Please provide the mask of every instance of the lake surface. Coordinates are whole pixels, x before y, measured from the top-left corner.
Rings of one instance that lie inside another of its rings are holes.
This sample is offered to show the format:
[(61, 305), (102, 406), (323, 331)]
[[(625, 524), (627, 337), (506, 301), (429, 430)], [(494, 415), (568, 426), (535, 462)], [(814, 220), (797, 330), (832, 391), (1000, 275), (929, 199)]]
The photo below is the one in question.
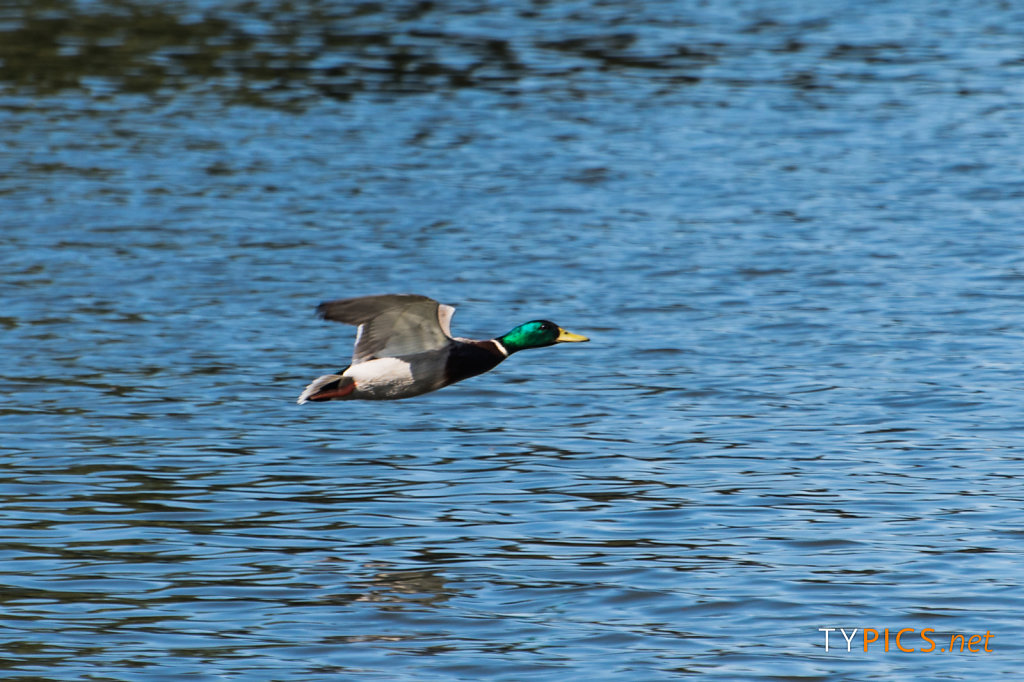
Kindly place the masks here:
[[(1024, 337), (1024, 9), (1002, 2), (399, 2), (51, 2), (0, 3), (0, 553), (0, 657), (5, 679), (187, 680), (769, 680), (1020, 679), (1024, 574), (1022, 373)], [(593, 342), (520, 353), (492, 373), (407, 402), (294, 404), (310, 379), (347, 364), (355, 330), (314, 318), (320, 300), (384, 292), (420, 292), (456, 306), (455, 333), (485, 339), (528, 319), (549, 318)], [(987, 635), (985, 652), (947, 651), (952, 635)], [(926, 648), (917, 633), (932, 627), (936, 651), (898, 652), (894, 634), (904, 628), (903, 648)], [(850, 653), (837, 629), (826, 652), (822, 628), (858, 628)], [(864, 628), (880, 633), (865, 653)]]

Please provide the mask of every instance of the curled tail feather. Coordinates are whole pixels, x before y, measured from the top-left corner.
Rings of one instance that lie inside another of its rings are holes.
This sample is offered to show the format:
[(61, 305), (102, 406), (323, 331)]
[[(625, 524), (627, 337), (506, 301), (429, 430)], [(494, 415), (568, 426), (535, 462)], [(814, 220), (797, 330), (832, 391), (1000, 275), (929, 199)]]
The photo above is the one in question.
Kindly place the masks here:
[(320, 376), (307, 386), (297, 400), (297, 404), (303, 404), (309, 401), (317, 402), (347, 397), (356, 387), (353, 379), (336, 374)]

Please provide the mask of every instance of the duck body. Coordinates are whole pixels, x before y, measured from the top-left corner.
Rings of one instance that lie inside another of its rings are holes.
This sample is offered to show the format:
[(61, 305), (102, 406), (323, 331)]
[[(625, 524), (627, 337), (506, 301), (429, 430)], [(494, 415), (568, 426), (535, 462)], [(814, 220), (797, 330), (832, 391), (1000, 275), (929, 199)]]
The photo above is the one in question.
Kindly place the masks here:
[[(402, 356), (378, 358), (346, 367), (336, 374), (318, 378), (307, 390), (326, 377), (333, 377), (338, 381), (335, 386), (326, 386), (306, 396), (307, 400), (318, 401), (338, 399), (391, 400), (418, 396), (493, 369), (506, 357), (497, 351), (478, 346), (472, 341), (453, 340), (448, 348)], [(324, 391), (334, 391), (333, 395)]]
[(513, 353), (526, 348), (552, 345), (556, 343), (586, 341), (586, 337), (567, 332), (551, 322), (539, 320), (520, 325), (504, 336), (486, 340), (475, 340), (451, 337), (449, 326), (455, 309), (423, 296), (408, 294), (389, 294), (331, 301), (321, 304), (317, 310), (320, 317), (358, 326), (352, 364), (334, 374), (324, 375), (311, 382), (297, 399), (298, 403), (338, 400), (394, 400), (422, 395), (493, 369)]

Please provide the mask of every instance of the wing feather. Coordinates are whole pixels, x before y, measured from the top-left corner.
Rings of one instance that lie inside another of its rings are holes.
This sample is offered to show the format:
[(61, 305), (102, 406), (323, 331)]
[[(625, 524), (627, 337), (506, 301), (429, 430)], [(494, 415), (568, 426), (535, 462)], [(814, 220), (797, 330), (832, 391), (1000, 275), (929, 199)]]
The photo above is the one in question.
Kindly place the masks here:
[(438, 308), (438, 316), (440, 328), (445, 335), (451, 338), (451, 333), (450, 328), (451, 320), (455, 312), (455, 308), (448, 305), (440, 304)]
[(451, 341), (449, 326), (454, 309), (427, 297), (409, 294), (389, 294), (331, 301), (320, 304), (316, 312), (324, 319), (355, 325), (359, 328), (351, 364), (356, 364), (377, 358), (402, 356), (443, 348)]

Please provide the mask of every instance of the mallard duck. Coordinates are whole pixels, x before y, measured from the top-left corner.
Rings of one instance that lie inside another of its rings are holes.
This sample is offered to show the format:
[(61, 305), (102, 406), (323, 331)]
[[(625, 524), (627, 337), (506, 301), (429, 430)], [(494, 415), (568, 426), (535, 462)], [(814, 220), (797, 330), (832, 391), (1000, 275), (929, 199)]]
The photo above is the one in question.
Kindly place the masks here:
[(534, 320), (518, 326), (502, 336), (487, 340), (474, 340), (452, 337), (449, 327), (455, 309), (424, 296), (408, 294), (388, 294), (323, 302), (317, 307), (320, 318), (358, 326), (351, 365), (336, 373), (321, 376), (308, 385), (297, 400), (299, 404), (340, 399), (395, 400), (421, 395), (493, 369), (510, 355), (523, 349), (543, 347), (565, 342), (586, 342), (587, 337), (569, 332), (546, 320)]

